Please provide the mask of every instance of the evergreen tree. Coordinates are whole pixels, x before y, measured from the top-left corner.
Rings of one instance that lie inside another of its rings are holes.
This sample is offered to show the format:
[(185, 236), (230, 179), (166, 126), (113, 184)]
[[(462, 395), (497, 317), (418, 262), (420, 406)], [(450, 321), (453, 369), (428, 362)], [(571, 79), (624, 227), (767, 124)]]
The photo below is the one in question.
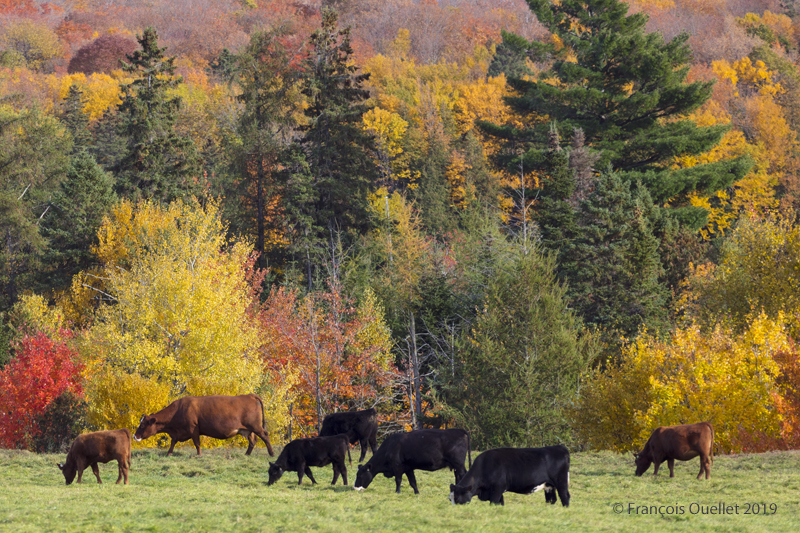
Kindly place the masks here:
[[(369, 74), (358, 74), (352, 59), (353, 50), (350, 44), (350, 29), (337, 29), (337, 12), (323, 9), (321, 28), (315, 31), (310, 38), (311, 50), (306, 61), (302, 92), (308, 99), (309, 104), (305, 112), (309, 123), (300, 142), (304, 149), (309, 172), (313, 180), (313, 194), (299, 195), (289, 192), (296, 200), (302, 199), (314, 204), (290, 206), (297, 213), (302, 212), (311, 218), (311, 227), (307, 228), (310, 240), (320, 250), (333, 234), (342, 234), (345, 246), (353, 242), (355, 236), (367, 230), (368, 224), (366, 196), (370, 185), (377, 179), (378, 173), (373, 159), (369, 154), (374, 142), (362, 129), (362, 116), (367, 111), (363, 103), (370, 93), (362, 87)], [(316, 261), (309, 253), (302, 261)], [(309, 262), (307, 272), (313, 268)]]
[(72, 156), (86, 148), (92, 143), (92, 136), (89, 127), (89, 117), (83, 110), (85, 102), (83, 98), (83, 92), (74, 82), (69, 88), (67, 96), (64, 100), (59, 118), (71, 135), (73, 141)]
[(127, 144), (124, 156), (115, 168), (118, 179), (118, 192), (121, 196), (133, 199), (142, 198), (152, 198), (165, 203), (200, 191), (198, 183), (202, 173), (198, 152), (191, 138), (177, 134), (174, 127), (180, 105), (180, 97), (168, 97), (168, 91), (182, 83), (182, 79), (175, 75), (174, 57), (164, 56), (165, 48), (159, 48), (157, 32), (152, 28), (147, 28), (141, 37), (136, 37), (142, 49), (126, 57), (129, 62), (123, 62), (123, 70), (134, 78), (131, 83), (122, 86), (123, 96), (119, 107), (120, 121), (120, 134), (125, 137)]
[(528, 51), (530, 47), (530, 43), (525, 39), (512, 33), (501, 30), (502, 41), (496, 47), (496, 51), (488, 70), (487, 74), (492, 77), (504, 74), (509, 78), (520, 78), (526, 75), (531, 75), (532, 73), (527, 64)]
[[(296, 83), (300, 73), (295, 64), (294, 58), (282, 41), (289, 33), (285, 27), (267, 31), (257, 31), (252, 34), (249, 45), (237, 55), (223, 53), (218, 62), (218, 69), (237, 84), (241, 91), (237, 98), (244, 106), (237, 125), (238, 138), (231, 149), (231, 171), (233, 178), (227, 186), (227, 217), (232, 223), (231, 229), (241, 234), (255, 234), (255, 250), (260, 253), (260, 267), (266, 267), (267, 232), (280, 233), (284, 217), (269, 207), (282, 193), (280, 180), (278, 176), (282, 155), (290, 143), (295, 123), (294, 114), (299, 96), (296, 92)], [(276, 250), (269, 249), (273, 256)]]
[(470, 431), (475, 446), (484, 449), (499, 446), (541, 446), (569, 442), (571, 438), (569, 425), (563, 411), (575, 395), (581, 374), (586, 371), (594, 356), (593, 338), (582, 330), (580, 321), (567, 306), (564, 287), (556, 280), (554, 257), (521, 242), (489, 280), (485, 303), (472, 328), (460, 347), (455, 375), (447, 395), (449, 408), (459, 423)]
[(600, 175), (594, 191), (581, 206), (578, 213), (579, 225), (576, 236), (569, 244), (561, 269), (568, 284), (572, 306), (586, 323), (601, 327), (605, 330), (619, 332), (629, 337), (634, 336), (642, 325), (653, 331), (663, 330), (667, 323), (667, 291), (660, 281), (663, 271), (658, 252), (659, 242), (654, 236), (648, 216), (655, 207), (646, 189), (637, 185), (632, 193), (629, 182), (623, 181), (619, 173), (609, 170)]
[(41, 272), (39, 287), (46, 290), (61, 290), (69, 287), (74, 275), (83, 270), (88, 270), (95, 260), (91, 250), (93, 245), (97, 244), (97, 231), (104, 217), (118, 199), (113, 191), (114, 179), (109, 173), (104, 172), (88, 152), (82, 151), (72, 158), (65, 180), (61, 183), (60, 190), (55, 194), (49, 211), (42, 224), (42, 235), (49, 240), (50, 245), (44, 256), (44, 268)]
[(72, 146), (71, 136), (56, 118), (45, 114), (37, 108), (19, 112), (0, 107), (0, 311), (11, 307), (22, 291), (31, 289), (47, 242), (40, 232), (40, 220), (48, 214), (50, 197), (58, 190), (59, 184), (64, 178)]
[(554, 251), (560, 256), (562, 250), (573, 237), (577, 231), (574, 210), (569, 201), (573, 196), (575, 191), (575, 173), (570, 164), (570, 153), (560, 147), (558, 132), (554, 127), (551, 131), (549, 146), (542, 167), (543, 185), (537, 195), (538, 199), (534, 220), (538, 224), (541, 237), (542, 244), (546, 249)]
[[(632, 182), (641, 181), (658, 204), (677, 197), (679, 200), (695, 190), (708, 195), (728, 186), (746, 173), (750, 165), (749, 159), (739, 159), (674, 170), (668, 164), (675, 156), (704, 153), (718, 143), (728, 127), (722, 126), (700, 127), (683, 116), (696, 109), (711, 96), (712, 82), (685, 83), (691, 52), (686, 43), (688, 35), (684, 33), (665, 43), (660, 33), (645, 33), (646, 15), (642, 12), (627, 16), (628, 5), (620, 0), (529, 0), (529, 5), (538, 18), (565, 45), (558, 50), (554, 44), (546, 46), (530, 42), (529, 52), (539, 59), (553, 58), (551, 68), (540, 74), (541, 82), (511, 78), (511, 84), (522, 96), (507, 99), (520, 114), (532, 112), (549, 116), (568, 132), (578, 126), (585, 134), (587, 144), (602, 152), (601, 169), (610, 163), (613, 169), (627, 172), (624, 178)], [(486, 130), (518, 142), (532, 140), (537, 150), (547, 143), (547, 124), (539, 124), (524, 132), (487, 125)], [(678, 201), (679, 208), (673, 212), (691, 225), (703, 224), (704, 218), (699, 210)], [(556, 85), (545, 79), (556, 79)]]

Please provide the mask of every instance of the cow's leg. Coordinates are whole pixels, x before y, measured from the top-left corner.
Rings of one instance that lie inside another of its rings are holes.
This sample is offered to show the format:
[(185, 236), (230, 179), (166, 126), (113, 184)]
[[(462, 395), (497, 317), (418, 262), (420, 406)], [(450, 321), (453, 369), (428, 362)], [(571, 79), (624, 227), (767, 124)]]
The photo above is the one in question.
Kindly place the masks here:
[(256, 444), (257, 440), (256, 435), (252, 432), (239, 432), (248, 439), (248, 447), (245, 455), (250, 455)]
[(417, 483), (414, 472), (413, 470), (409, 470), (406, 474), (407, 477), (410, 485), (413, 489), (415, 494), (419, 494)]
[[(556, 490), (559, 498), (563, 507), (569, 507), (570, 495), (567, 485), (562, 483), (556, 486)], [(553, 495), (553, 500), (551, 503), (555, 504), (555, 495)]]
[(557, 499), (556, 496), (556, 492), (555, 485), (551, 486), (546, 486), (544, 490), (546, 503), (555, 504)]
[(124, 458), (122, 459), (118, 459), (118, 478), (115, 484), (119, 484), (122, 480), (124, 476), (125, 480), (127, 485), (127, 473), (126, 469), (123, 465), (125, 464), (125, 460)]
[(369, 440), (369, 445), (373, 455), (377, 452), (377, 432), (374, 432), (370, 435)]
[(700, 459), (700, 471), (697, 477), (698, 480), (701, 479), (705, 470), (705, 478), (708, 479), (710, 478), (710, 464), (711, 462), (709, 456), (701, 454)]
[(495, 504), (504, 505), (503, 491), (496, 487), (493, 487), (491, 491), (489, 500), (491, 504)]
[(462, 464), (457, 466), (454, 470), (455, 478), (455, 484), (458, 484), (462, 478), (466, 475), (467, 471), (463, 464)]
[(267, 448), (269, 456), (274, 456), (274, 452), (270, 442), (269, 437), (267, 431), (262, 428), (256, 432), (257, 436), (260, 437), (265, 444)]
[(401, 490), (402, 474), (402, 472), (395, 474), (396, 488), (396, 494), (400, 494)]
[(317, 483), (309, 466), (306, 465), (304, 468), (305, 473), (309, 478), (312, 482), (312, 484), (316, 484)]
[(343, 485), (346, 486), (348, 485), (347, 478), (347, 469), (343, 459), (339, 468), (341, 474), (343, 479)]
[(195, 430), (192, 435), (192, 441), (196, 448), (197, 454), (199, 456), (201, 455), (200, 440), (200, 438), (199, 429), (195, 429)]
[[(671, 458), (667, 460), (668, 466), (670, 473), (670, 478), (674, 478), (674, 462), (675, 462), (674, 458)], [(702, 469), (702, 461), (701, 463), (701, 471)]]
[(83, 471), (86, 467), (86, 466), (83, 462), (82, 458), (77, 458), (76, 461), (77, 480), (76, 483), (81, 483), (82, 479), (82, 475)]
[(339, 474), (339, 468), (338, 464), (334, 462), (332, 465), (333, 469), (333, 480), (331, 484), (331, 485), (335, 485), (337, 480), (338, 480)]
[(365, 438), (363, 438), (359, 440), (360, 450), (361, 455), (359, 459), (359, 463), (362, 463), (366, 457), (367, 451), (368, 440)]
[[(119, 463), (120, 467), (121, 473), (124, 479), (124, 484), (126, 485), (128, 484), (128, 480), (130, 464), (130, 460), (127, 456)], [(119, 480), (116, 482), (119, 483)]]
[(654, 477), (657, 476), (661, 461), (657, 460), (655, 460), (653, 461), (654, 465)]
[(171, 441), (169, 449), (167, 453), (167, 456), (171, 456), (173, 452), (174, 448), (178, 441), (177, 440), (175, 437), (171, 437)]
[(304, 468), (298, 468), (297, 472), (298, 474), (298, 485), (301, 485), (304, 473)]
[(103, 484), (102, 483), (99, 473), (99, 470), (97, 462), (95, 462), (91, 464), (92, 471), (96, 477), (99, 484)]

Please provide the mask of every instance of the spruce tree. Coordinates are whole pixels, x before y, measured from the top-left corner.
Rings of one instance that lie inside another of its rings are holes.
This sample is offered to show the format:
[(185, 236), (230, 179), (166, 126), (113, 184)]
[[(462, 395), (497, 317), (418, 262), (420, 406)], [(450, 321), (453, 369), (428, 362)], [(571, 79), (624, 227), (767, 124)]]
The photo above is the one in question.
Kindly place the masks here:
[(119, 180), (117, 190), (121, 196), (132, 199), (149, 198), (164, 202), (199, 192), (199, 182), (202, 172), (199, 155), (192, 139), (178, 134), (174, 128), (180, 104), (180, 97), (168, 95), (168, 91), (182, 83), (182, 79), (175, 75), (175, 57), (165, 57), (166, 48), (159, 48), (156, 29), (148, 27), (141, 36), (136, 38), (142, 48), (127, 56), (128, 62), (123, 61), (123, 70), (134, 78), (132, 82), (122, 86), (123, 96), (119, 107), (120, 121), (120, 134), (125, 137), (127, 145), (124, 157), (118, 162), (115, 169)]
[[(584, 131), (587, 145), (602, 153), (601, 169), (610, 163), (614, 170), (625, 171), (625, 179), (644, 184), (659, 205), (673, 198), (680, 199), (694, 191), (709, 194), (726, 187), (744, 175), (751, 165), (749, 159), (744, 158), (675, 170), (668, 165), (675, 156), (704, 153), (717, 144), (726, 130), (725, 126), (700, 127), (684, 117), (711, 97), (712, 83), (703, 82), (685, 83), (691, 57), (685, 32), (665, 43), (660, 33), (644, 33), (647, 16), (643, 13), (627, 14), (628, 6), (620, 0), (529, 0), (529, 5), (538, 18), (564, 45), (560, 50), (553, 44), (529, 43), (529, 52), (538, 59), (551, 61), (551, 67), (540, 74), (540, 82), (511, 78), (510, 83), (521, 95), (507, 100), (521, 115), (533, 112), (551, 117), (566, 132), (578, 127)], [(540, 151), (547, 141), (548, 126), (541, 123), (523, 131), (486, 125), (487, 130), (516, 142), (531, 142)], [(675, 214), (691, 225), (703, 224), (703, 218), (698, 210), (679, 201)]]
[(581, 205), (578, 215), (578, 228), (576, 237), (571, 241), (560, 268), (563, 276), (568, 282), (571, 305), (585, 322), (609, 331), (615, 331), (629, 337), (634, 336), (642, 325), (653, 331), (663, 330), (667, 323), (667, 291), (660, 281), (663, 271), (658, 251), (659, 243), (654, 236), (648, 215), (654, 206), (647, 190), (637, 185), (632, 192), (630, 182), (621, 180), (621, 174), (610, 169), (600, 175), (593, 193)]
[(83, 110), (85, 102), (83, 96), (83, 92), (74, 82), (69, 88), (68, 93), (63, 103), (59, 117), (61, 121), (72, 136), (73, 145), (72, 152), (73, 156), (88, 147), (92, 142), (92, 136), (89, 127), (89, 117)]
[(594, 355), (594, 345), (591, 337), (582, 329), (580, 320), (568, 307), (564, 288), (556, 279), (554, 257), (524, 243), (519, 243), (515, 250), (510, 252), (489, 280), (483, 309), (457, 352), (457, 363), (454, 378), (447, 393), (448, 405), (458, 422), (470, 431), (475, 445), (484, 449), (499, 446), (541, 446), (567, 442), (571, 440), (569, 425), (563, 410), (574, 398), (581, 374), (586, 371)]
[(83, 270), (88, 270), (95, 260), (91, 250), (93, 245), (97, 244), (97, 231), (104, 217), (118, 199), (113, 191), (114, 181), (113, 176), (103, 170), (88, 152), (82, 151), (72, 158), (65, 180), (61, 183), (60, 190), (54, 195), (48, 215), (42, 220), (42, 235), (49, 240), (50, 245), (45, 254), (43, 262), (45, 266), (41, 273), (39, 284), (40, 288), (46, 290), (61, 290), (70, 286), (73, 276)]
[[(313, 194), (286, 193), (298, 201), (313, 202), (313, 205), (294, 205), (289, 208), (297, 213), (302, 212), (311, 219), (307, 239), (319, 253), (335, 234), (340, 234), (346, 247), (354, 241), (355, 237), (368, 229), (367, 198), (369, 187), (377, 178), (377, 169), (370, 154), (373, 148), (373, 139), (362, 129), (362, 116), (367, 110), (364, 103), (370, 94), (363, 86), (369, 74), (358, 74), (352, 59), (353, 51), (350, 42), (350, 28), (338, 29), (336, 12), (325, 9), (322, 15), (322, 25), (310, 37), (311, 50), (306, 61), (302, 92), (308, 99), (309, 104), (305, 112), (309, 122), (300, 141), (313, 183)], [(297, 258), (307, 262), (308, 273), (316, 261), (309, 252), (305, 258)]]

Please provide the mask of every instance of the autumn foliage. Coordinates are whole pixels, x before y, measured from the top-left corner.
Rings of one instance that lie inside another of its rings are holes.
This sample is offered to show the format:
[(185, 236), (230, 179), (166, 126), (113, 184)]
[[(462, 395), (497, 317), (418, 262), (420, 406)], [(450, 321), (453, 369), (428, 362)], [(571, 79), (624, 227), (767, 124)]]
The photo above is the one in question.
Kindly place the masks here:
[[(16, 358), (0, 371), (0, 447), (11, 448), (25, 448), (31, 444), (31, 440), (37, 437), (42, 430), (37, 424), (37, 420), (54, 400), (66, 392), (78, 395), (83, 394), (82, 375), (83, 366), (78, 360), (77, 353), (68, 347), (65, 341), (54, 341), (42, 332), (31, 336), (27, 335), (20, 340)], [(61, 331), (63, 337), (70, 337), (69, 333)]]

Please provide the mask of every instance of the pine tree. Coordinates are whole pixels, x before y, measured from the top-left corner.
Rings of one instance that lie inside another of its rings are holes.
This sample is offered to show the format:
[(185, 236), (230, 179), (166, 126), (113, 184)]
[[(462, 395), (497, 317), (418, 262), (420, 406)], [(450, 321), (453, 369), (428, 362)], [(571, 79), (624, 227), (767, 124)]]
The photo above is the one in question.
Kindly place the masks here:
[(662, 330), (667, 323), (666, 303), (667, 292), (660, 279), (664, 272), (658, 252), (659, 242), (654, 236), (648, 215), (654, 206), (647, 190), (637, 185), (633, 192), (628, 181), (623, 181), (619, 173), (610, 169), (600, 175), (593, 193), (581, 205), (578, 215), (579, 227), (561, 266), (562, 275), (567, 280), (572, 306), (586, 323), (634, 337), (642, 325), (653, 331)]
[[(318, 250), (323, 248), (333, 234), (342, 234), (346, 246), (352, 242), (355, 236), (367, 230), (368, 224), (366, 196), (370, 185), (376, 181), (378, 174), (373, 159), (369, 154), (373, 147), (373, 140), (362, 129), (362, 116), (367, 111), (363, 103), (370, 94), (363, 86), (369, 74), (358, 74), (352, 59), (353, 50), (350, 43), (350, 29), (337, 29), (337, 13), (326, 9), (322, 16), (322, 26), (312, 34), (310, 40), (311, 50), (306, 61), (302, 92), (308, 99), (309, 105), (305, 111), (309, 123), (301, 140), (313, 184), (314, 194), (302, 195), (305, 200), (315, 202), (309, 206), (291, 206), (294, 211), (307, 213), (313, 220), (308, 232)], [(310, 255), (302, 261), (316, 261)]]
[[(685, 83), (692, 53), (686, 43), (689, 34), (680, 34), (666, 44), (659, 33), (645, 33), (646, 15), (642, 12), (627, 16), (628, 5), (620, 0), (529, 0), (529, 5), (539, 20), (563, 43), (563, 47), (530, 43), (529, 53), (552, 59), (552, 66), (540, 75), (541, 81), (528, 81), (513, 77), (509, 82), (522, 96), (507, 99), (520, 114), (532, 112), (548, 116), (567, 132), (578, 126), (585, 133), (587, 145), (602, 152), (601, 169), (610, 163), (613, 169), (626, 172), (625, 179), (634, 182), (641, 181), (658, 204), (677, 197), (679, 200), (695, 190), (708, 195), (728, 186), (746, 173), (750, 165), (749, 159), (738, 159), (677, 170), (670, 169), (668, 164), (674, 156), (704, 153), (718, 143), (727, 128), (723, 126), (700, 127), (683, 116), (696, 109), (711, 96), (712, 82)], [(519, 141), (532, 140), (538, 149), (545, 145), (548, 133), (546, 124), (539, 124), (524, 132), (486, 125), (488, 131)], [(675, 214), (694, 226), (703, 222), (696, 209), (679, 202)]]
[(41, 230), (44, 237), (49, 240), (50, 245), (45, 254), (43, 263), (46, 267), (41, 271), (39, 287), (45, 290), (61, 290), (70, 286), (73, 276), (83, 270), (88, 270), (95, 260), (91, 250), (93, 245), (97, 244), (97, 230), (101, 225), (104, 217), (118, 199), (113, 191), (114, 179), (109, 173), (104, 172), (88, 152), (82, 151), (72, 158), (65, 180), (61, 184), (60, 190), (55, 194), (48, 215), (43, 221)]
[(126, 57), (129, 62), (123, 61), (123, 70), (134, 78), (131, 83), (122, 86), (123, 96), (119, 111), (121, 123), (119, 132), (127, 139), (126, 153), (115, 169), (118, 177), (118, 193), (125, 198), (152, 198), (165, 203), (200, 191), (198, 184), (202, 172), (198, 152), (191, 138), (178, 135), (174, 128), (180, 104), (180, 97), (169, 97), (168, 91), (182, 83), (182, 79), (175, 75), (175, 57), (164, 56), (165, 48), (159, 48), (157, 32), (152, 28), (147, 28), (141, 37), (136, 37), (142, 49)]

